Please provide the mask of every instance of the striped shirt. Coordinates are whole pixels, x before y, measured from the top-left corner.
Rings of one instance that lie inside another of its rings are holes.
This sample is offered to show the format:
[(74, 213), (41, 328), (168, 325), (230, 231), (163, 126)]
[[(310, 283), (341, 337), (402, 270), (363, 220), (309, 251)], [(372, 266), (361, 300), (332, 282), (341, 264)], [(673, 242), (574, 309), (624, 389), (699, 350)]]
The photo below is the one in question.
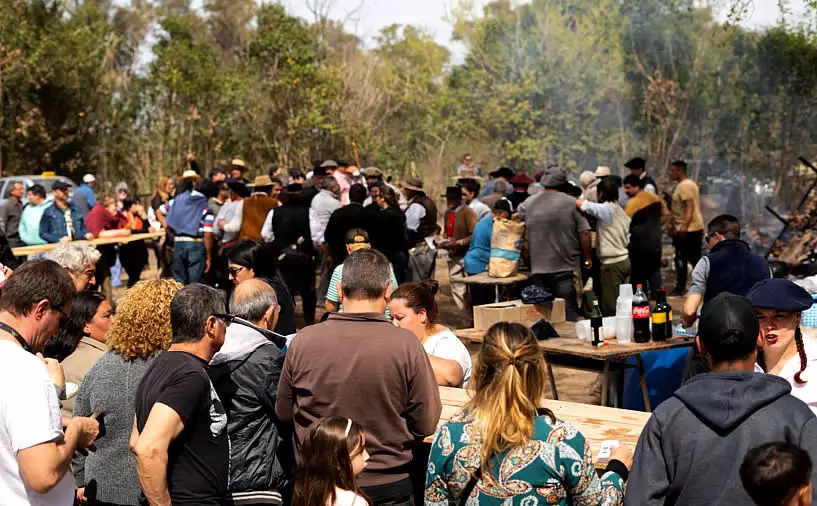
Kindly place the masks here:
[[(212, 211), (208, 206), (202, 210), (202, 216), (198, 231), (201, 237), (206, 233), (213, 233), (214, 222), (215, 220)], [(173, 206), (175, 199), (171, 199), (160, 206), (158, 212), (165, 216), (167, 216), (171, 207)], [(194, 190), (193, 195), (197, 194), (201, 195), (199, 192)]]

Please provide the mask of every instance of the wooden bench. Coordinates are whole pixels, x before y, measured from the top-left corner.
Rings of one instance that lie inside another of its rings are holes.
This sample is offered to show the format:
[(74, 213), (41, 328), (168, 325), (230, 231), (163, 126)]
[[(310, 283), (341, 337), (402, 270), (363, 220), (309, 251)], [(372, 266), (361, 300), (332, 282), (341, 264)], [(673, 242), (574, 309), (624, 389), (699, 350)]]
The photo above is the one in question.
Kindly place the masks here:
[[(162, 239), (165, 235), (165, 231), (158, 232), (135, 234), (129, 236), (117, 237), (99, 238), (88, 241), (72, 241), (77, 243), (84, 244), (94, 247), (102, 245), (119, 244), (125, 244), (136, 241), (150, 239)], [(57, 247), (60, 243), (51, 243), (49, 244), (18, 247), (12, 249), (13, 254), (18, 257), (24, 257), (51, 251)]]

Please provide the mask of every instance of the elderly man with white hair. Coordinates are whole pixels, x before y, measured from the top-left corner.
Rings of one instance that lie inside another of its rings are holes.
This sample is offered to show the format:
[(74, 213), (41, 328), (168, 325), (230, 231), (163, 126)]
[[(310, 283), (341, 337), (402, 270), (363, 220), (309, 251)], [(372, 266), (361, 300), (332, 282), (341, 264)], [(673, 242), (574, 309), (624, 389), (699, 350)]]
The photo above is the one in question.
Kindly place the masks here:
[(48, 253), (47, 258), (54, 261), (66, 270), (70, 276), (76, 288), (77, 292), (81, 292), (87, 289), (95, 283), (95, 272), (96, 264), (102, 255), (97, 250), (87, 245), (67, 242), (59, 244), (55, 249)]
[(214, 387), (227, 411), (231, 459), (229, 489), (230, 503), (237, 506), (261, 504), (282, 504), (282, 493), (293, 478), (284, 463), (291, 461), (292, 456), (285, 453), (288, 447), (278, 429), (280, 424), (274, 409), (279, 381), (284, 362), (283, 341), (271, 332), (276, 324), (280, 308), (273, 288), (261, 279), (249, 279), (236, 286), (230, 301), (231, 315), (224, 317), (229, 322), (223, 347), (212, 358), (209, 371)]

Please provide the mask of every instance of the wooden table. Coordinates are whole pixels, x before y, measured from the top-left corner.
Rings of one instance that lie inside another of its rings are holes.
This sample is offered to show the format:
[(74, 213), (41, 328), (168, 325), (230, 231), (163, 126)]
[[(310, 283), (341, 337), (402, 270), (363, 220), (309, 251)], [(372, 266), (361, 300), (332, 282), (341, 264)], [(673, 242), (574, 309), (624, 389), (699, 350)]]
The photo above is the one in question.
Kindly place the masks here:
[(489, 276), (487, 272), (476, 275), (471, 275), (463, 278), (462, 282), (467, 285), (471, 284), (486, 285), (491, 285), (495, 287), (495, 302), (500, 302), (500, 286), (509, 286), (517, 283), (526, 281), (529, 276), (525, 273), (518, 273), (513, 276), (502, 278)]
[[(570, 422), (578, 428), (584, 436), (590, 446), (596, 466), (602, 468), (606, 466), (606, 459), (598, 459), (599, 452), (604, 441), (613, 440), (618, 440), (620, 444), (634, 451), (639, 437), (650, 416), (648, 413), (628, 410), (553, 400), (547, 401), (546, 405), (558, 419)], [(440, 395), (442, 403), (442, 410), (440, 425), (444, 424), (454, 415), (460, 411), (470, 397), (469, 392), (465, 389), (446, 387), (440, 387)], [(433, 438), (429, 437), (425, 442), (431, 442)]]
[[(558, 395), (550, 357), (557, 356), (570, 356), (602, 362), (602, 388), (601, 405), (606, 407), (611, 377), (611, 365), (624, 363), (631, 356), (635, 357), (638, 372), (646, 411), (651, 412), (648, 391), (645, 378), (641, 353), (694, 346), (694, 338), (678, 337), (661, 342), (636, 343), (620, 344), (613, 340), (608, 340), (605, 346), (595, 347), (584, 341), (578, 339), (575, 330), (575, 323), (571, 322), (553, 324), (560, 337), (539, 341), (539, 346), (545, 357), (549, 374), (553, 398), (558, 400)], [(464, 329), (453, 331), (462, 341), (473, 343), (481, 343), (486, 331), (474, 329)]]
[[(119, 244), (125, 244), (136, 241), (148, 239), (162, 239), (165, 235), (165, 231), (158, 232), (135, 234), (129, 236), (100, 238), (89, 241), (74, 241), (74, 242), (87, 245), (94, 247), (102, 245)], [(19, 247), (12, 249), (13, 254), (18, 257), (23, 257), (51, 251), (57, 247), (60, 243), (52, 243), (49, 244)]]

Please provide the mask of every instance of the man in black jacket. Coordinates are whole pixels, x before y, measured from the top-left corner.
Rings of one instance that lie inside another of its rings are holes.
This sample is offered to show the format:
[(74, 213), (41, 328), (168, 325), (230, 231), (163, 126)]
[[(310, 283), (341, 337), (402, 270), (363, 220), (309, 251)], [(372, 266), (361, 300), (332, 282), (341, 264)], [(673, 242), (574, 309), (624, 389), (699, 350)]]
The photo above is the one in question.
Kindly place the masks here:
[(625, 213), (631, 218), (629, 249), (631, 268), (631, 281), (634, 286), (641, 284), (646, 292), (654, 298), (657, 290), (663, 286), (661, 278), (662, 232), (662, 218), (668, 211), (659, 196), (645, 190), (645, 180), (635, 175), (630, 175), (623, 179), (624, 191), (630, 199), (625, 206)]
[(284, 361), (284, 353), (271, 341), (277, 338), (268, 332), (276, 326), (279, 308), (274, 289), (261, 279), (250, 279), (238, 285), (233, 292), (230, 302), (230, 309), (233, 315), (253, 324), (251, 327), (234, 322), (229, 325), (223, 346), (210, 362), (210, 377), (228, 415), (228, 431), (230, 439), (230, 475), (229, 486), (230, 504), (237, 506), (266, 504), (275, 505), (283, 504), (293, 478), (289, 473), (294, 466), (289, 434), (284, 434), (275, 412), (278, 384)]
[[(712, 372), (694, 377), (657, 408), (642, 432), (635, 453), (624, 504), (635, 506), (679, 505), (690, 506), (749, 506), (755, 504), (744, 489), (739, 473), (741, 463), (748, 450), (768, 442), (785, 441), (799, 446), (807, 452), (813, 461), (817, 456), (817, 419), (805, 403), (791, 395), (791, 385), (781, 377), (753, 372), (756, 363), (759, 326), (752, 305), (745, 297), (724, 292), (707, 303), (701, 316), (697, 346), (710, 362)], [(812, 474), (812, 482), (817, 478), (816, 467)]]
[(349, 194), (349, 204), (334, 211), (329, 219), (324, 236), (330, 252), (334, 266), (341, 265), (348, 254), (346, 248), (346, 235), (350, 230), (358, 228), (365, 230), (372, 239), (376, 234), (376, 216), (362, 205), (369, 194), (362, 184), (355, 184), (350, 187)]
[(312, 240), (309, 216), (310, 206), (314, 193), (308, 189), (300, 189), (298, 184), (289, 185), (282, 197), (286, 202), (284, 206), (271, 210), (262, 230), (262, 235), (266, 241), (274, 244), (280, 273), (292, 298), (300, 293), (306, 325), (312, 325), (315, 321), (317, 299), (316, 284), (316, 254)]

